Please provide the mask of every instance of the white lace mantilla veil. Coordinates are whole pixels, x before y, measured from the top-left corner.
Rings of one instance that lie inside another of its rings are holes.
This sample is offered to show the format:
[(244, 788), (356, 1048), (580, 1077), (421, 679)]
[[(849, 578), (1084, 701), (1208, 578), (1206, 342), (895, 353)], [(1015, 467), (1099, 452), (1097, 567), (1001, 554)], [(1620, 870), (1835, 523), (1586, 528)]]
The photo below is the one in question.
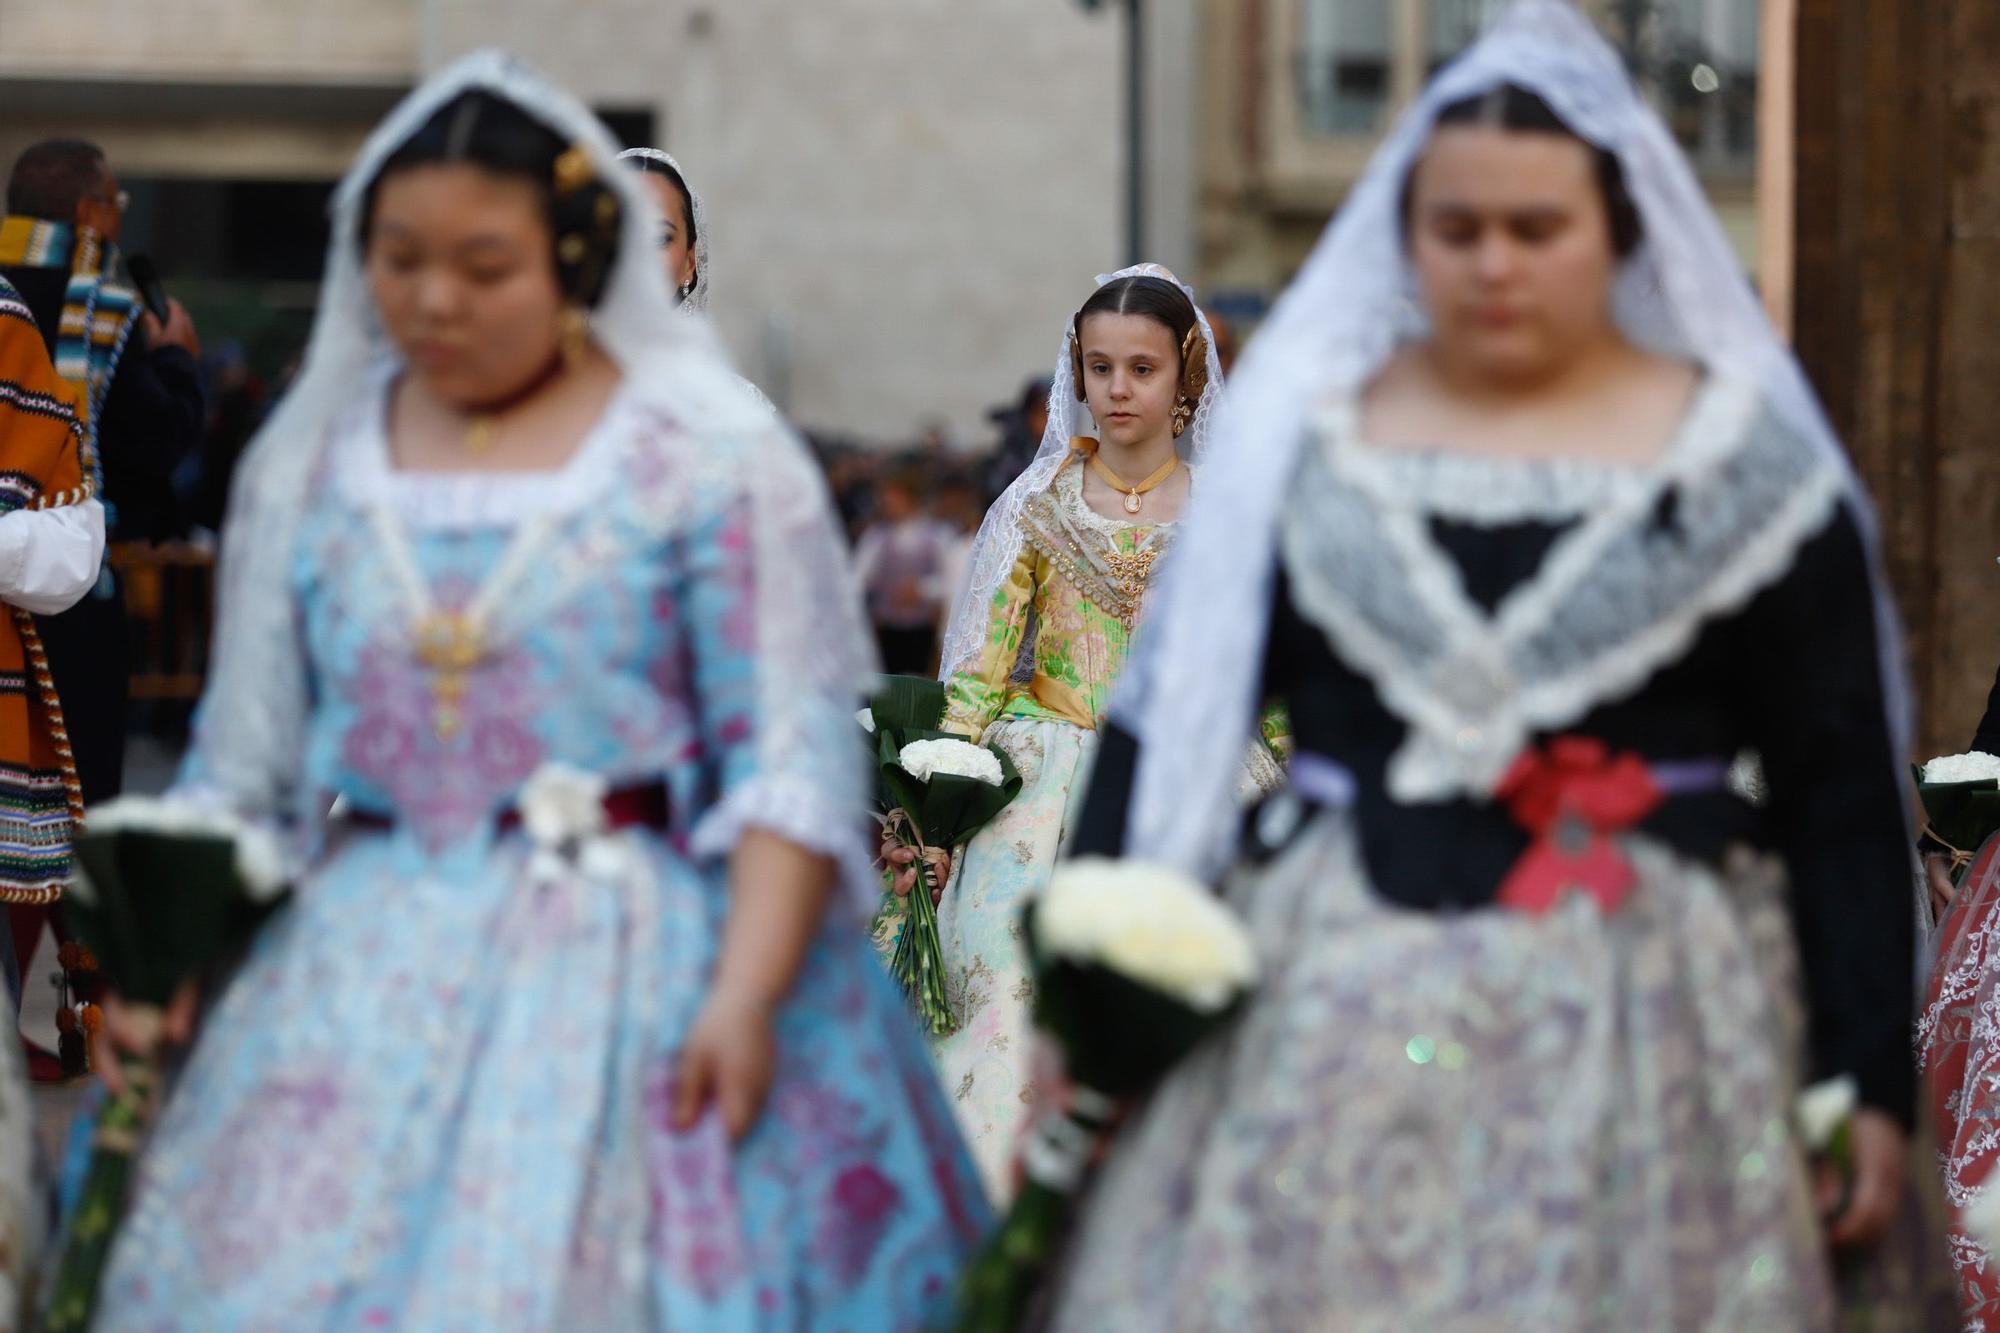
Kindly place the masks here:
[(669, 167), (679, 179), (686, 193), (695, 240), (694, 257), (697, 272), (694, 287), (680, 302), (684, 309), (704, 313), (708, 307), (711, 281), (710, 246), (709, 229), (702, 197), (678, 161), (665, 150), (652, 147), (636, 147), (620, 152), (619, 161), (638, 159), (656, 162)]
[(509, 54), (485, 50), (452, 63), (404, 100), (374, 132), (334, 195), (332, 236), (321, 300), (300, 375), (244, 456), (223, 535), (212, 670), (178, 792), (295, 829), (301, 856), (318, 846), (327, 794), (308, 790), (301, 774), (309, 686), (287, 560), (332, 421), (394, 353), (370, 306), (362, 269), (358, 224), (366, 190), (387, 157), (453, 98), (475, 88), (505, 98), (589, 153), (599, 178), (623, 204), (619, 253), (591, 322), (594, 338), (623, 371), (623, 399), (691, 426), (644, 437), (638, 447), (668, 451), (671, 465), (744, 495), (754, 529), (758, 693), (756, 770), (696, 825), (691, 838), (697, 855), (724, 855), (747, 826), (764, 827), (838, 860), (855, 904), (872, 906), (880, 895), (863, 832), (864, 773), (860, 746), (841, 746), (877, 665), (821, 476), (802, 446), (745, 390), (704, 321), (679, 314), (656, 256), (658, 212), (635, 172), (619, 164), (611, 136), (586, 107)]
[[(1035, 457), (989, 509), (976, 535), (963, 582), (955, 597), (942, 648), (940, 679), (947, 680), (980, 650), (986, 631), (992, 597), (1016, 565), (1025, 540), (1019, 521), (1029, 499), (1046, 489), (1071, 451), (1071, 442), (1088, 418), (1088, 407), (1077, 399), (1071, 348), (1074, 326), (1073, 314), (1064, 324), (1048, 401), (1047, 424)], [(1190, 424), (1176, 444), (1184, 461), (1198, 465), (1205, 457), (1224, 383), (1212, 328), (1191, 287), (1159, 263), (1143, 263), (1096, 277), (1097, 288), (1124, 277), (1147, 276), (1175, 283), (1193, 304), (1206, 348), (1207, 383)]]
[(1762, 311), (1688, 163), (1656, 114), (1641, 100), (1615, 51), (1567, 0), (1517, 0), (1469, 51), (1438, 73), (1393, 129), (1299, 274), (1244, 352), (1216, 426), (1229, 466), (1206, 473), (1112, 711), (1143, 744), (1127, 823), (1130, 852), (1212, 878), (1225, 866), (1235, 825), (1231, 798), (1237, 757), (1252, 729), (1275, 565), (1279, 514), (1318, 406), (1362, 389), (1400, 341), (1422, 332), (1416, 280), (1404, 253), (1399, 214), (1401, 188), (1442, 107), (1511, 83), (1536, 93), (1579, 135), (1617, 155), (1643, 221), (1645, 241), (1620, 274), (1613, 305), (1618, 324), (1636, 343), (1750, 383), (1784, 425), (1822, 452), (1870, 550), (1895, 754), (1906, 754), (1907, 710), (1900, 640), (1878, 557), (1872, 513), (1803, 375)]

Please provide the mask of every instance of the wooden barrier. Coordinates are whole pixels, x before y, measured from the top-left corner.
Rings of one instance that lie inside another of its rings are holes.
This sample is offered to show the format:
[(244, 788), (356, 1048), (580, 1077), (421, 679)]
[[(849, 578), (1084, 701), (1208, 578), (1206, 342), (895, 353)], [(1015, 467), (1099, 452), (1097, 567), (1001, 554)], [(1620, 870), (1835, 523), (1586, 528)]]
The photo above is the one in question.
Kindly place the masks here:
[(111, 547), (110, 562), (122, 582), (129, 621), (130, 698), (135, 701), (196, 701), (205, 682), (214, 600), (214, 554), (182, 544), (156, 546), (146, 543), (117, 543)]

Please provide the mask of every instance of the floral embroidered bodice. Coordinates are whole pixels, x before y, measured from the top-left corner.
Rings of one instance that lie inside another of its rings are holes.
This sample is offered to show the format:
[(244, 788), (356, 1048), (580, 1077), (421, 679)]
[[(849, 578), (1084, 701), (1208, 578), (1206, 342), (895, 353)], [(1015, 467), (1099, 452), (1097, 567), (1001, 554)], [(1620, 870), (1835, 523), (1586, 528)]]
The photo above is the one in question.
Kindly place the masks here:
[[(292, 566), (313, 693), (304, 760), (305, 778), (324, 800), (343, 795), (356, 810), (391, 813), (433, 851), (486, 830), (540, 763), (558, 759), (607, 776), (614, 786), (664, 779), (669, 786), (676, 832), (685, 835), (745, 763), (753, 702), (751, 590), (747, 562), (738, 578), (722, 567), (748, 548), (748, 514), (726, 491), (655, 466), (651, 454), (626, 447), (635, 432), (676, 428), (616, 402), (565, 468), (538, 474), (403, 474), (391, 469), (376, 402), (353, 415), (328, 452), (328, 481), (308, 511)], [(436, 624), (457, 622), (483, 593), (501, 593), (478, 634), (440, 646)], [(413, 614), (406, 592), (414, 580), (435, 611), (429, 622)]]
[[(947, 683), (946, 729), (975, 738), (1001, 716), (1055, 719), (1093, 730), (1105, 712), (1137, 627), (1151, 573), (1170, 546), (1176, 524), (1131, 524), (1104, 518), (1083, 500), (1083, 468), (1066, 466), (1046, 490), (1028, 500), (1022, 515), (1023, 548), (1014, 568), (992, 598), (985, 639), (979, 654)], [(1031, 636), (1032, 674), (1016, 680), (1024, 640)]]

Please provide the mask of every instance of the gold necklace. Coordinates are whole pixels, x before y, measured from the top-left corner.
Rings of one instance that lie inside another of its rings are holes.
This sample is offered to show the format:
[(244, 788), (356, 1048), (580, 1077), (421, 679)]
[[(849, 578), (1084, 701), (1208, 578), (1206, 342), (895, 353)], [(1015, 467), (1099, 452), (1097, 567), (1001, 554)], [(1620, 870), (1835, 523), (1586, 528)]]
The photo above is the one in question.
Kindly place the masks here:
[(463, 731), (463, 713), (474, 675), (498, 654), (494, 617), (520, 582), (534, 567), (556, 523), (544, 514), (520, 524), (494, 569), (462, 610), (440, 609), (419, 565), (404, 528), (387, 503), (379, 501), (368, 508), (380, 553), (407, 606), (412, 656), (429, 675), (433, 704), (433, 731), (440, 742), (450, 743)]
[(489, 652), (483, 625), (476, 617), (460, 612), (432, 611), (420, 616), (413, 627), (414, 656), (431, 673), (434, 704), (434, 732), (441, 742), (451, 742), (462, 726), (462, 706), (468, 690), (470, 676), (485, 660)]
[(1088, 459), (1089, 465), (1108, 484), (1118, 491), (1125, 492), (1123, 506), (1128, 514), (1138, 515), (1142, 508), (1142, 496), (1154, 489), (1171, 476), (1180, 463), (1178, 455), (1171, 455), (1166, 463), (1137, 485), (1130, 485), (1103, 463), (1098, 453), (1092, 452)]
[(536, 396), (559, 376), (570, 361), (560, 350), (537, 375), (517, 390), (468, 414), (469, 418), (462, 440), (464, 448), (475, 455), (484, 453), (494, 442), (500, 421), (515, 408)]

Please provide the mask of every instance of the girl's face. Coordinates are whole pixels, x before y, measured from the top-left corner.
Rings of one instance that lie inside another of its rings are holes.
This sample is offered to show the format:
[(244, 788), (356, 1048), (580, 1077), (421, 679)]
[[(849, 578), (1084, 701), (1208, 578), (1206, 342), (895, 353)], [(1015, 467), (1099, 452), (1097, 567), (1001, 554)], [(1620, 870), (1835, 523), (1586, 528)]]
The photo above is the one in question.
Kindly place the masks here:
[(1595, 340), (1613, 335), (1609, 296), (1618, 265), (1592, 150), (1568, 135), (1453, 125), (1437, 130), (1413, 173), (1409, 214), (1409, 249), (1442, 360), (1495, 382), (1535, 381), (1557, 372)]
[(424, 165), (401, 170), (379, 183), (365, 254), (366, 277), (378, 316), (413, 374), (440, 399), (469, 410), (507, 398), (544, 372), (558, 351), (564, 299), (555, 273), (552, 235), (541, 192), (532, 182), (463, 163)]
[(1146, 444), (1163, 435), (1171, 436), (1171, 415), (1178, 397), (1181, 377), (1180, 344), (1168, 327), (1149, 316), (1101, 312), (1084, 317), (1079, 332), (1083, 386), (1087, 404), (1105, 443), (1128, 447)]
[(658, 205), (663, 219), (659, 242), (661, 259), (677, 301), (692, 287), (696, 277), (690, 202), (672, 180), (660, 173), (648, 171), (641, 176)]

